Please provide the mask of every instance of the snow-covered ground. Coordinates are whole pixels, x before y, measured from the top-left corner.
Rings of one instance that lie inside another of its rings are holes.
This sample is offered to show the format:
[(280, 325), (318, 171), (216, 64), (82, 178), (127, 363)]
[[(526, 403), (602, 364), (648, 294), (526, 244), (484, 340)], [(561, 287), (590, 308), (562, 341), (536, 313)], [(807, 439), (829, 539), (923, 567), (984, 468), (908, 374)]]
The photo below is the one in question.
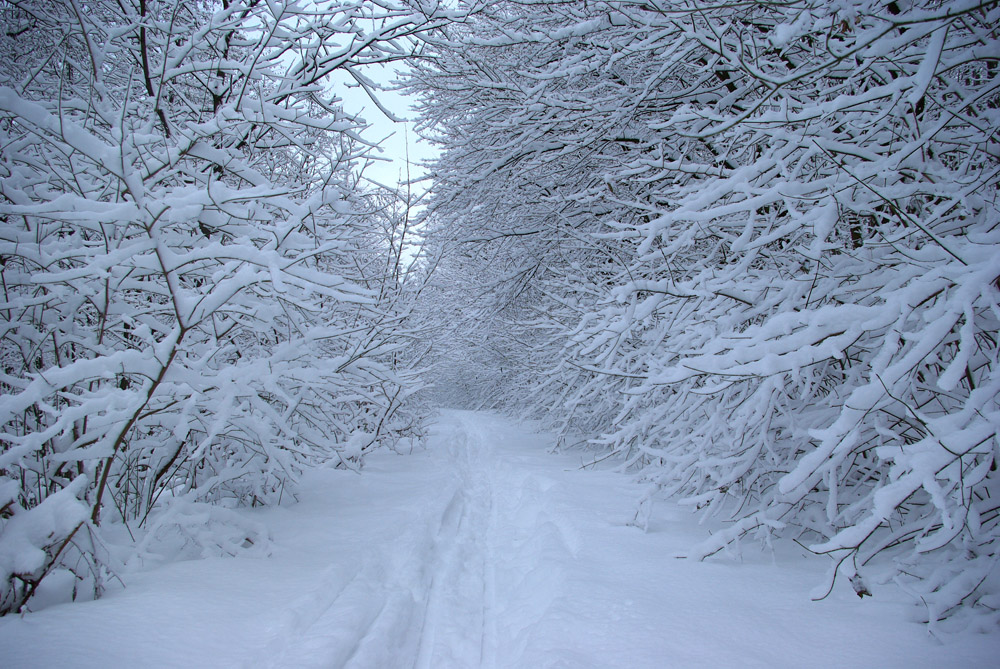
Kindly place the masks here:
[(809, 594), (823, 578), (824, 561), (786, 550), (775, 555), (747, 550), (741, 563), (726, 558), (698, 563), (670, 557), (706, 534), (687, 514), (662, 503), (654, 509), (647, 533), (630, 525), (640, 490), (618, 473), (580, 469), (580, 454), (548, 455), (548, 439), (489, 413), (444, 412), (427, 449), (407, 456), (381, 452), (368, 459), (364, 474), (326, 469), (306, 476), (298, 504), (247, 512), (270, 529), (274, 542), (271, 557), (184, 561), (127, 576), (128, 587), (94, 602), (54, 606), (36, 613), (0, 619), (0, 665), (7, 667), (615, 667), (994, 667), (1000, 657), (1000, 635), (964, 634), (937, 640), (909, 618), (910, 609), (899, 592), (879, 590), (861, 602), (845, 583), (823, 602), (811, 602)]

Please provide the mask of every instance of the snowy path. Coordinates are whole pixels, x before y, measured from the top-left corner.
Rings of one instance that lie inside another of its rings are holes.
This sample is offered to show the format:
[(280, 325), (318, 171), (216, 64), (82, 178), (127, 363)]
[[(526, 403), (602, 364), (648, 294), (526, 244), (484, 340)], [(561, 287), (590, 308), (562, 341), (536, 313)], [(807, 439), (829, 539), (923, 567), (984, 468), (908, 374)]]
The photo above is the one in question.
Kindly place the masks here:
[(210, 559), (178, 562), (128, 576), (129, 587), (97, 602), (53, 607), (24, 618), (0, 618), (0, 665), (7, 667), (350, 667), (435, 669), (453, 667), (900, 667), (993, 666), (1000, 647), (998, 636), (965, 635), (937, 643), (919, 625), (906, 622), (907, 609), (890, 590), (862, 603), (845, 587), (822, 603), (808, 601), (826, 565), (792, 551), (773, 556), (748, 548), (741, 562), (725, 559), (700, 564), (668, 557), (705, 534), (688, 516), (661, 504), (646, 534), (629, 525), (640, 491), (620, 474), (579, 470), (580, 455), (548, 455), (546, 437), (522, 430), (509, 421), (482, 413), (446, 412), (435, 428), (428, 450), (410, 455), (375, 454), (361, 476), (345, 471), (318, 471), (305, 478), (300, 504), (250, 513), (270, 528), (276, 545), (270, 558)]

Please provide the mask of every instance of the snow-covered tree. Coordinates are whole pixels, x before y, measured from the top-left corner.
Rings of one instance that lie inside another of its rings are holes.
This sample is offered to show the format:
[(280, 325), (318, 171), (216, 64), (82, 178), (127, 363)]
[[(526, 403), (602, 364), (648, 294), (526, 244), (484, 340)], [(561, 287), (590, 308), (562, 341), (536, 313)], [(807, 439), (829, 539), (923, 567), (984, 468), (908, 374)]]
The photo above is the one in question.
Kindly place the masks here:
[(870, 583), (894, 580), (923, 603), (930, 623), (968, 609), (996, 618), (1000, 534), (997, 477), (1000, 376), (997, 372), (1000, 299), (997, 129), (1000, 125), (999, 9), (995, 2), (889, 1), (722, 3), (665, 1), (499, 3), (473, 23), (447, 31), (410, 80), (422, 98), (425, 127), (444, 147), (431, 212), (440, 236), (478, 246), (484, 259), (502, 250), (512, 264), (499, 302), (516, 293), (537, 316), (511, 315), (500, 329), (533, 339), (521, 362), (534, 372), (534, 406), (569, 436), (581, 435), (617, 454), (658, 491), (733, 522), (690, 553), (701, 558), (746, 539), (791, 538), (832, 559), (831, 580), (864, 571)]
[(21, 610), (45, 578), (76, 594), (99, 593), (108, 572), (99, 526), (103, 519), (123, 522), (147, 547), (163, 534), (179, 532), (190, 545), (229, 552), (259, 541), (250, 528), (224, 529), (229, 505), (274, 502), (289, 494), (285, 485), (304, 464), (329, 461), (349, 467), (374, 445), (415, 434), (415, 418), (402, 406), (416, 385), (402, 332), (409, 312), (398, 269), (401, 219), (374, 206), (359, 184), (356, 165), (373, 148), (363, 137), (364, 121), (344, 113), (326, 81), (335, 71), (373, 93), (363, 66), (403, 59), (414, 47), (413, 35), (445, 23), (447, 15), (415, 1), (261, 2), (257, 0), (42, 2), (3, 3), (0, 51), (6, 65), (0, 74), (0, 357), (0, 612)]

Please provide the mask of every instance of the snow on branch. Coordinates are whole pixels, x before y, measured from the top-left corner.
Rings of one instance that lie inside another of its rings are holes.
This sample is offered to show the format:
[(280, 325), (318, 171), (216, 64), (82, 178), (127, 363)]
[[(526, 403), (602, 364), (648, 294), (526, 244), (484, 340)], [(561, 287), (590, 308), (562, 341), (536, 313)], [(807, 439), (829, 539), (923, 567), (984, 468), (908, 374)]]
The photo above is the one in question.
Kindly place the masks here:
[(294, 479), (304, 467), (324, 463), (356, 467), (367, 450), (420, 435), (419, 418), (407, 400), (418, 385), (405, 346), (410, 308), (400, 268), (405, 221), (399, 207), (375, 210), (357, 186), (356, 167), (371, 149), (360, 122), (344, 112), (326, 82), (333, 71), (391, 62), (412, 53), (421, 32), (436, 29), (458, 13), (426, 9), (418, 2), (257, 3), (98, 2), (81, 13), (75, 3), (22, 2), (1, 8), (4, 24), (26, 27), (0, 35), (0, 53), (7, 65), (0, 77), (0, 489), (0, 613), (24, 610), (47, 574), (70, 572), (71, 596), (98, 596), (112, 572), (100, 533), (106, 523), (122, 523), (143, 552), (168, 535), (213, 551), (229, 552), (264, 541), (252, 527), (242, 529), (225, 507), (273, 503), (292, 497)]
[(502, 3), (453, 31), (411, 75), (410, 88), (422, 98), (423, 128), (443, 147), (430, 218), (442, 248), (452, 248), (469, 291), (482, 296), (466, 339), (484, 361), (498, 352), (524, 373), (493, 378), (490, 402), (523, 411), (526, 404), (560, 430), (566, 442), (588, 441), (667, 494), (729, 524), (689, 555), (701, 558), (750, 538), (788, 537), (836, 560), (832, 579), (871, 569), (865, 590), (894, 581), (916, 596), (930, 623), (976, 611), (995, 623), (1000, 527), (997, 486), (1000, 307), (998, 164), (1000, 9), (995, 2), (829, 3), (806, 0), (790, 3), (618, 3), (570, 9)]

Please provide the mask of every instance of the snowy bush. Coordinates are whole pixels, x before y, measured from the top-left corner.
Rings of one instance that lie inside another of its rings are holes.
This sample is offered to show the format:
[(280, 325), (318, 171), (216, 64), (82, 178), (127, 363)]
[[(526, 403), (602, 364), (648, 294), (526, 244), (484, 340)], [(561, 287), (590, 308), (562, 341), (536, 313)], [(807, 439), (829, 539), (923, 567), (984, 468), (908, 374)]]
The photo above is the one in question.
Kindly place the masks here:
[[(64, 566), (83, 579), (77, 558), (91, 562), (91, 593), (102, 587), (93, 538), (103, 517), (124, 522), (132, 533), (173, 503), (189, 510), (207, 502), (222, 505), (271, 503), (288, 494), (285, 485), (305, 464), (332, 460), (348, 467), (368, 449), (418, 430), (406, 402), (415, 381), (400, 333), (410, 310), (398, 269), (403, 221), (375, 212), (359, 184), (356, 166), (372, 148), (359, 137), (364, 122), (345, 113), (323, 82), (336, 71), (371, 89), (361, 67), (402, 57), (413, 47), (409, 37), (444, 20), (407, 3), (329, 3), (187, 2), (150, 0), (137, 3), (28, 2), (3, 5), (0, 86), (0, 257), (3, 295), (0, 311), (0, 482), (4, 495), (0, 518), (0, 613), (20, 610), (43, 575)], [(201, 516), (174, 510), (153, 523), (157, 532), (173, 517), (191, 537)]]
[[(998, 175), (1000, 8), (988, 2), (796, 2), (785, 3), (614, 2), (595, 4), (502, 4), (463, 30), (452, 30), (409, 82), (423, 97), (425, 128), (443, 144), (433, 216), (439, 236), (511, 263), (505, 284), (522, 302), (515, 310), (499, 290), (488, 332), (517, 333), (535, 391), (532, 404), (572, 441), (582, 436), (614, 453), (662, 493), (733, 522), (690, 553), (700, 559), (746, 538), (788, 537), (833, 558), (832, 579), (865, 571), (914, 593), (931, 624), (961, 611), (979, 611), (995, 624), (1000, 561), (997, 491), (1000, 298)], [(507, 405), (519, 406), (525, 395), (512, 387)]]

